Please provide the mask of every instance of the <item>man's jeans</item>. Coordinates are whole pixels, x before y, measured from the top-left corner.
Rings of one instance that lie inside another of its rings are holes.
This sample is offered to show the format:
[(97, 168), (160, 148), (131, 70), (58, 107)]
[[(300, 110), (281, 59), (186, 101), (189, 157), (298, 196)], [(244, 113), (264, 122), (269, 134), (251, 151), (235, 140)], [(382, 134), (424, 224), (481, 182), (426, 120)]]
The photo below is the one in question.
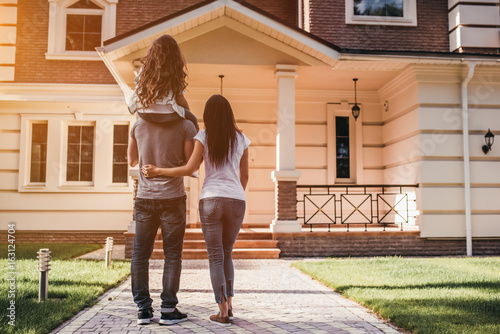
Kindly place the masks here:
[(201, 199), (199, 206), (202, 229), (208, 253), (211, 280), (216, 302), (221, 304), (223, 294), (226, 300), (228, 296), (234, 296), (234, 269), (232, 259), (232, 250), (242, 224), (245, 212), (245, 201), (235, 199), (219, 197), (209, 198)]
[(131, 264), (132, 292), (134, 300), (140, 310), (151, 307), (152, 301), (149, 291), (149, 260), (154, 248), (154, 241), (159, 227), (161, 227), (165, 260), (164, 260), (163, 283), (161, 312), (172, 312), (178, 303), (177, 295), (180, 278), (182, 249), (186, 223), (186, 196), (170, 199), (147, 199), (137, 198), (135, 202), (135, 217), (136, 227), (133, 252)]

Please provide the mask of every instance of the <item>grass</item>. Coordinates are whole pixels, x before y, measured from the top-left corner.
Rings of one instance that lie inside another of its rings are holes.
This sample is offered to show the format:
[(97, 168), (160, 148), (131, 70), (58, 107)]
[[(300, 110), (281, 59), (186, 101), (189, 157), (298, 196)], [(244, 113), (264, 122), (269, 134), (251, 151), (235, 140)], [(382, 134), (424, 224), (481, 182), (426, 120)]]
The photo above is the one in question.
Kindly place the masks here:
[(346, 296), (369, 308), (398, 326), (417, 334), (425, 333), (456, 334), (476, 333), (481, 334), (500, 333), (500, 257), (480, 258), (407, 258), (389, 257), (384, 258), (350, 259), (332, 259), (318, 262), (308, 261), (295, 261), (294, 266)]
[[(50, 248), (52, 259), (58, 259), (62, 260), (74, 258), (78, 256), (104, 247), (103, 245), (97, 244), (81, 244), (59, 243), (17, 243), (15, 246), (15, 251), (16, 259), (37, 259), (37, 252), (42, 248)], [(0, 243), (0, 258), (7, 259), (8, 248), (7, 243)]]
[[(77, 256), (103, 246), (98, 245), (58, 244), (16, 244), (16, 251), (15, 274), (16, 279), (15, 296), (15, 326), (8, 325), (9, 317), (0, 318), (0, 333), (5, 334), (15, 333), (34, 334), (41, 334), (48, 333), (82, 309), (93, 305), (105, 291), (121, 282), (130, 273), (130, 263), (125, 261), (113, 261), (111, 268), (105, 270), (103, 261), (75, 260), (68, 260), (69, 257)], [(48, 248), (52, 250), (51, 268), (49, 275), (48, 301), (38, 302), (38, 285), (39, 275), (37, 268), (36, 252), (40, 248)], [(10, 283), (6, 280), (13, 276), (10, 272), (7, 259), (0, 259), (0, 309), (6, 311), (12, 299), (8, 296)], [(6, 244), (1, 246), (3, 248), (7, 248)]]

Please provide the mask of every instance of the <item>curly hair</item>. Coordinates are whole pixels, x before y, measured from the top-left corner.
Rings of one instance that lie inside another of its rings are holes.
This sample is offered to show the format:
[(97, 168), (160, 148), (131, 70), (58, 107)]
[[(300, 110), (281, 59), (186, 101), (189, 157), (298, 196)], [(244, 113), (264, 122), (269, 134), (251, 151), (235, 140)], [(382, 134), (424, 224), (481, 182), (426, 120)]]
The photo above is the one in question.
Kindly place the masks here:
[(143, 107), (147, 108), (158, 100), (165, 98), (171, 90), (174, 98), (182, 93), (187, 86), (186, 77), (187, 77), (185, 61), (180, 49), (177, 43), (173, 37), (169, 35), (163, 35), (154, 41), (146, 56), (141, 59), (143, 66), (139, 76), (136, 89), (139, 100)]

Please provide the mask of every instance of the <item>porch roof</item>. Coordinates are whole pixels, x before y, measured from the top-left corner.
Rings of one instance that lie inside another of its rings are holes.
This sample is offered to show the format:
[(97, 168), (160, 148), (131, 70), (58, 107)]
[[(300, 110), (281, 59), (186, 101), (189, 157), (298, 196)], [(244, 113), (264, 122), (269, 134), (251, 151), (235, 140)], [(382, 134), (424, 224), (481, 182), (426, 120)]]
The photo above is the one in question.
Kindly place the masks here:
[(306, 63), (313, 65), (321, 64), (326, 65), (333, 65), (339, 57), (339, 47), (304, 30), (289, 24), (278, 18), (244, 1), (234, 0), (207, 0), (165, 17), (103, 42), (103, 48), (98, 48), (105, 53), (110, 60), (118, 59), (144, 48), (149, 47), (153, 41), (162, 35), (167, 34), (174, 36), (179, 43), (196, 37), (212, 30), (225, 26), (239, 31), (243, 30), (243, 34), (249, 35), (244, 30), (249, 28), (261, 35), (259, 41), (269, 45), (273, 43), (268, 39), (272, 39), (284, 46), (288, 46), (290, 50), (298, 51), (304, 55), (304, 59), (313, 58), (316, 62), (310, 59)]
[[(133, 64), (144, 55), (152, 42), (162, 35), (168, 34), (174, 37), (179, 44), (190, 45), (193, 51), (193, 41), (199, 41), (198, 37), (202, 36), (213, 41), (220, 41), (226, 33), (235, 41), (239, 43), (239, 48), (232, 58), (237, 64), (245, 65), (244, 61), (250, 60), (250, 52), (255, 52), (255, 46), (259, 46), (259, 58), (263, 54), (268, 54), (267, 63), (274, 59), (279, 63), (292, 64), (310, 66), (322, 66), (331, 67), (336, 64), (340, 56), (340, 48), (333, 44), (303, 30), (293, 26), (270, 14), (244, 1), (222, 0), (207, 0), (178, 12), (140, 27), (129, 32), (104, 41), (103, 47), (96, 48), (102, 59), (126, 95), (130, 93), (133, 82), (133, 72), (138, 63)], [(199, 60), (200, 55), (215, 51), (206, 49), (206, 52), (196, 52)], [(225, 44), (226, 51), (235, 52), (231, 45)], [(214, 58), (213, 54), (205, 58), (208, 65)], [(228, 54), (221, 50), (220, 55)], [(250, 43), (259, 43), (254, 46)]]

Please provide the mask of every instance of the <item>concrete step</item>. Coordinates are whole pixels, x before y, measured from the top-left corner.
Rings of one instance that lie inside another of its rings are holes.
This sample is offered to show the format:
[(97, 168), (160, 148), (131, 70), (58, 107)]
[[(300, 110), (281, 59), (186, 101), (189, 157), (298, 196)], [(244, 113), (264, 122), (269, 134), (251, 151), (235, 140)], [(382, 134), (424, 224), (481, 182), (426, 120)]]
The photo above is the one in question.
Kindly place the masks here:
[[(232, 255), (233, 259), (278, 259), (280, 251), (279, 249), (264, 249), (254, 248), (250, 249), (246, 248), (241, 248), (239, 249), (233, 249)], [(184, 249), (182, 255), (182, 259), (208, 259), (208, 255), (206, 250), (202, 249)], [(164, 258), (162, 249), (154, 249), (151, 259), (162, 259)]]
[[(257, 231), (241, 229), (237, 239), (244, 240), (272, 240), (272, 233), (267, 231)], [(188, 228), (190, 229), (186, 229), (184, 240), (203, 240), (203, 234), (201, 229), (194, 229)], [(156, 240), (162, 240), (161, 233), (160, 230), (156, 236)]]
[[(236, 240), (233, 249), (244, 248), (261, 248), (259, 249), (277, 248), (278, 240)], [(184, 240), (183, 247), (184, 250), (199, 249), (206, 249), (206, 245), (204, 240)], [(163, 249), (163, 242), (160, 240), (156, 240), (154, 247), (156, 249)]]

